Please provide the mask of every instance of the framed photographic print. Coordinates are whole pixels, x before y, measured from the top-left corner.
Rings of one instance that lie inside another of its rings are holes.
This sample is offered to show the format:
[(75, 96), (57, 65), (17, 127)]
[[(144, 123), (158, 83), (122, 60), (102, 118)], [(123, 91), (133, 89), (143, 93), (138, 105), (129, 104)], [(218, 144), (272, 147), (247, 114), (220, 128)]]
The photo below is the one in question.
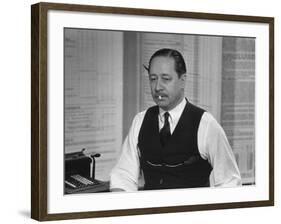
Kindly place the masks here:
[(31, 92), (32, 130), (32, 193), (31, 218), (42, 221), (51, 220), (192, 211), (265, 206), (274, 206), (274, 18), (266, 17), (231, 15), (174, 11), (47, 3), (39, 3), (32, 6)]

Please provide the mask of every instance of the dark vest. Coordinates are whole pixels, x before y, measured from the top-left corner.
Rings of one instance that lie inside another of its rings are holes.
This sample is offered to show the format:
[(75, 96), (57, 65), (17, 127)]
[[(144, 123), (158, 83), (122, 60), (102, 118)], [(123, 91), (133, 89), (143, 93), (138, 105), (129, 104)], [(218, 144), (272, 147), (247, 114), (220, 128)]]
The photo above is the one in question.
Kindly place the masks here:
[(203, 114), (204, 110), (195, 106), (188, 102), (187, 103), (177, 125), (168, 143), (163, 148), (161, 145), (160, 140), (158, 119), (159, 111), (159, 107), (155, 106), (148, 109), (145, 115), (138, 137), (138, 147), (140, 151), (140, 165), (144, 175), (145, 184), (144, 186), (144, 190), (159, 189), (188, 188), (209, 186), (209, 176), (212, 169), (209, 163), (200, 156), (197, 143), (197, 134), (200, 121)]

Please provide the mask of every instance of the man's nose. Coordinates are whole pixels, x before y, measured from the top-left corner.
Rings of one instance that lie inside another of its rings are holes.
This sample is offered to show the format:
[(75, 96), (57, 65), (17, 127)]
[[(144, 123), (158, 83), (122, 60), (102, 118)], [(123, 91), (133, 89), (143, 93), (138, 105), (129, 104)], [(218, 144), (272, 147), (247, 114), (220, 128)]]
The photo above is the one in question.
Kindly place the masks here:
[(158, 80), (157, 80), (155, 88), (156, 91), (158, 91), (162, 89), (162, 83), (160, 79)]

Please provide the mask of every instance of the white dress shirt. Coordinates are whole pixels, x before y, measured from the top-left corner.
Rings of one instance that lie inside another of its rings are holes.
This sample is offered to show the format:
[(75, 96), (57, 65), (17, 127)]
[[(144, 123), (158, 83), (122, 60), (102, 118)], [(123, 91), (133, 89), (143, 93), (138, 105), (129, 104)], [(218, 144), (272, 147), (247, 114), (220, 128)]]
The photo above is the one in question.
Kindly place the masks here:
[[(211, 114), (205, 111), (201, 119), (198, 130), (198, 149), (202, 158), (208, 161), (213, 168), (209, 178), (211, 187), (232, 187), (241, 185), (241, 179), (240, 174), (234, 155), (222, 128)], [(128, 191), (138, 191), (140, 176), (139, 150), (137, 147), (139, 133), (146, 111), (144, 111), (137, 114), (134, 119), (128, 134), (123, 144), (121, 155), (117, 163), (113, 169), (110, 176), (110, 189), (119, 188)], [(173, 109), (169, 111), (169, 119), (171, 134), (172, 134), (186, 105), (186, 101), (185, 99)], [(160, 107), (159, 116), (159, 130), (164, 126), (164, 112)]]

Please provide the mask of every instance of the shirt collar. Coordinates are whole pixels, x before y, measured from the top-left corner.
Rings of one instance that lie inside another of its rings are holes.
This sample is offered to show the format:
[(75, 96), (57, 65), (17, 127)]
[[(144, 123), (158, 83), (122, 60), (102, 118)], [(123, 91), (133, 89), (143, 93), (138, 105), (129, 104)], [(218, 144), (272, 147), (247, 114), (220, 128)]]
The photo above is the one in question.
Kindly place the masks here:
[[(183, 98), (183, 99), (176, 107), (169, 111), (168, 110), (170, 117), (172, 123), (177, 120), (178, 120), (182, 113), (185, 107), (187, 102), (185, 98)], [(166, 111), (164, 110), (159, 107), (159, 113), (161, 121), (162, 122), (164, 122), (164, 113), (168, 111)]]

